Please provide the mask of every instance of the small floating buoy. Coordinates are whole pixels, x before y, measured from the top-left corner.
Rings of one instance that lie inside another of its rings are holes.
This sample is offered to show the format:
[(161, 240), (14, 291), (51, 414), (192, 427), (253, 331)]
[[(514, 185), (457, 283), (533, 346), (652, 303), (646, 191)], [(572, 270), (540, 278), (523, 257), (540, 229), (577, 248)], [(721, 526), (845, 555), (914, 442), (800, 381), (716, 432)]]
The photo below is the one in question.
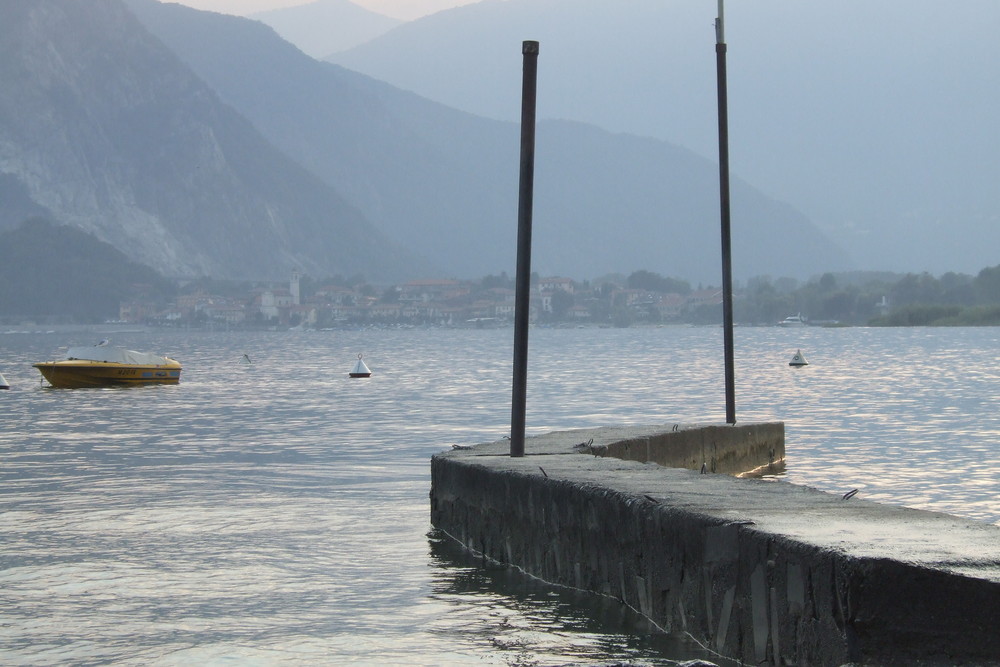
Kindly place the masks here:
[(1, 372), (0, 375), (0, 390), (6, 390), (10, 388), (10, 386), (2, 374)]
[(351, 372), (349, 373), (349, 377), (354, 378), (366, 378), (371, 376), (371, 371), (363, 361), (361, 354), (358, 354), (358, 360)]
[(789, 362), (789, 366), (798, 367), (808, 365), (808, 363), (802, 354), (800, 349), (798, 350)]

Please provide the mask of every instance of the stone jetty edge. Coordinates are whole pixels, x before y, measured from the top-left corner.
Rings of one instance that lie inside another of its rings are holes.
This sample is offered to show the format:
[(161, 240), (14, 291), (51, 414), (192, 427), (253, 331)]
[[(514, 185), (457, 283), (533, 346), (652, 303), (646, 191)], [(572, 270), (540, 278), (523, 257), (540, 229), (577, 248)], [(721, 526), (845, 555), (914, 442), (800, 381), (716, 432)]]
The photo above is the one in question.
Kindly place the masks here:
[[(784, 424), (622, 426), (554, 432), (526, 439), (525, 457), (511, 458), (507, 440), (455, 448), (432, 457), (431, 524), (475, 553), (518, 568), (544, 581), (617, 598), (665, 630), (685, 632), (719, 654), (753, 664), (794, 665), (1000, 665), (1000, 527), (943, 514), (869, 502), (858, 495), (836, 495), (774, 479), (741, 478), (709, 472), (712, 454), (718, 471), (723, 460), (745, 458), (748, 442), (757, 453), (755, 467), (784, 463)], [(687, 467), (663, 467), (648, 453), (676, 447)]]

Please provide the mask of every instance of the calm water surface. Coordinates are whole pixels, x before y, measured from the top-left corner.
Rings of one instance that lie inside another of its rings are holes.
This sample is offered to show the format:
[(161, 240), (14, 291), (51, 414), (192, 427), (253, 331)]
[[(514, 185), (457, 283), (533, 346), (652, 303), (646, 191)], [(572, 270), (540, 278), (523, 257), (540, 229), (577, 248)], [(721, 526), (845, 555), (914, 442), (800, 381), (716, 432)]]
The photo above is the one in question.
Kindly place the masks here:
[[(503, 569), (484, 568), (429, 532), (429, 457), (445, 448), (501, 438), (509, 429), (512, 330), (502, 329), (248, 333), (170, 332), (112, 334), (113, 343), (174, 356), (185, 364), (181, 385), (127, 389), (59, 390), (43, 387), (30, 363), (57, 357), (61, 348), (97, 341), (107, 333), (0, 333), (0, 369), (13, 388), (0, 394), (0, 664), (361, 664), (594, 665), (628, 661), (659, 666), (708, 655), (689, 643), (656, 634), (621, 606), (546, 587)], [(789, 481), (839, 493), (858, 487), (861, 496), (1000, 524), (1000, 329), (766, 329), (736, 329), (737, 416), (740, 421), (783, 420), (786, 424)], [(721, 328), (531, 330), (527, 414), (529, 433), (594, 426), (725, 420)], [(360, 351), (375, 374), (365, 381), (346, 378)], [(811, 365), (795, 370), (786, 363), (800, 347)], [(245, 352), (254, 364), (238, 363)]]

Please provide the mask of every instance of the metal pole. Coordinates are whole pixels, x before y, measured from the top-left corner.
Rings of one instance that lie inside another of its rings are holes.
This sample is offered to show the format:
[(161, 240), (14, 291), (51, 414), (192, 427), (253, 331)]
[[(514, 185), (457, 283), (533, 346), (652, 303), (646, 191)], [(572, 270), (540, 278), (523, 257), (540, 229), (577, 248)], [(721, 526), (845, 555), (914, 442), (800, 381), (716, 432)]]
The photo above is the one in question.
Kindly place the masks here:
[(721, 213), (723, 302), (726, 408), (726, 423), (736, 424), (733, 337), (733, 306), (730, 213), (727, 88), (726, 61), (726, 45), (724, 37), (724, 15), (723, 0), (718, 1), (718, 17), (716, 21), (716, 38), (718, 101), (720, 189)]
[(510, 445), (510, 457), (524, 457), (527, 375), (528, 332), (530, 300), (530, 266), (531, 248), (535, 138), (535, 121), (537, 62), (540, 44), (536, 41), (524, 41), (522, 45), (523, 62), (520, 170), (515, 307), (515, 327)]

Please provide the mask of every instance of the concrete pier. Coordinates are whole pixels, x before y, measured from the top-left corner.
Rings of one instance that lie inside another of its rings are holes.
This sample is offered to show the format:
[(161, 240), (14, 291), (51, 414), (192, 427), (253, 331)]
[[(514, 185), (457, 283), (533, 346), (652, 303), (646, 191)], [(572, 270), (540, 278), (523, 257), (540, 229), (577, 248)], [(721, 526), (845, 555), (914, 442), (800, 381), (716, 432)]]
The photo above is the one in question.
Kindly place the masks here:
[(602, 441), (579, 449), (597, 456), (608, 456), (620, 459), (656, 463), (662, 466), (700, 470), (704, 467), (706, 472), (748, 476), (779, 472), (784, 469), (784, 424), (779, 422), (758, 424), (683, 426), (676, 424), (665, 430), (663, 426), (630, 428), (623, 431), (614, 429), (596, 429)]
[(1000, 665), (1000, 527), (941, 514), (878, 504), (768, 479), (743, 479), (699, 470), (674, 468), (606, 455), (663, 447), (670, 442), (723, 442), (712, 429), (733, 429), (732, 449), (756, 439), (770, 443), (780, 426), (782, 453), (762, 447), (773, 461), (783, 457), (783, 425), (679, 427), (663, 425), (558, 432), (527, 439), (524, 458), (510, 458), (507, 440), (448, 451), (432, 458), (431, 523), (471, 550), (550, 582), (617, 598), (668, 631), (683, 631), (719, 653), (752, 664), (793, 665)]

